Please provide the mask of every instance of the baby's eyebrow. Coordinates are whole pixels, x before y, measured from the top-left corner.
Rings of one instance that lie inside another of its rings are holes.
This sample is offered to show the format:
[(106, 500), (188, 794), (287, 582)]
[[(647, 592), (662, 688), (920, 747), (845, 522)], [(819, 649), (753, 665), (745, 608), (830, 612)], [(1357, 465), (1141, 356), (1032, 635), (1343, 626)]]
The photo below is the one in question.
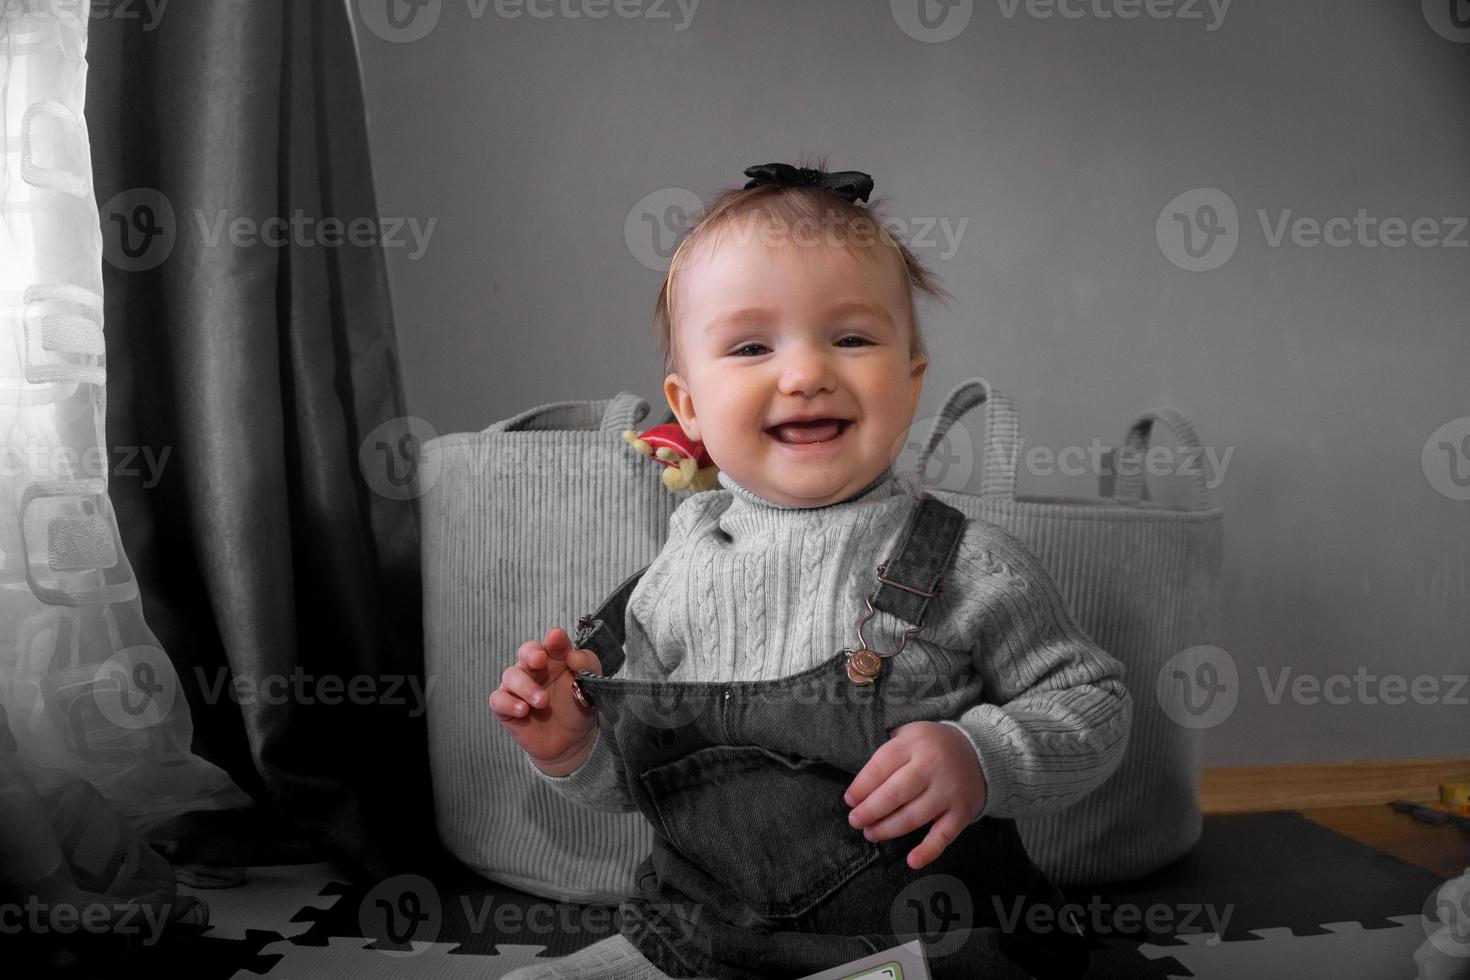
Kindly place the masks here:
[(762, 322), (768, 322), (776, 317), (776, 311), (762, 308), (744, 308), (728, 313), (722, 314), (711, 320), (705, 331), (711, 333), (719, 329), (730, 326), (752, 325)]
[[(721, 314), (710, 321), (706, 328), (708, 334), (724, 328), (768, 323), (777, 317), (777, 312), (771, 309), (750, 307)], [(854, 313), (862, 313), (874, 316), (889, 326), (893, 326), (893, 319), (888, 311), (877, 305), (865, 302), (851, 301), (834, 305), (825, 310), (825, 317), (832, 318)]]
[(860, 302), (849, 302), (834, 306), (827, 311), (828, 317), (834, 317), (852, 313), (863, 313), (872, 315), (889, 325), (893, 324), (893, 319), (887, 310), (875, 304)]

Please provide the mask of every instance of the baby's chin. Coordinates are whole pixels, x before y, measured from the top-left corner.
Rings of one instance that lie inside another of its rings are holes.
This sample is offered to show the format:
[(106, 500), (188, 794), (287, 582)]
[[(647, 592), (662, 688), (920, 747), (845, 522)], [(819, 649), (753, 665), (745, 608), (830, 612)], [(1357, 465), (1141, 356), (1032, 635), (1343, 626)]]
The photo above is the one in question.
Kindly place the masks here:
[(810, 474), (808, 479), (783, 479), (760, 481), (753, 485), (737, 481), (766, 499), (794, 508), (816, 508), (830, 505), (852, 496), (869, 484), (875, 478), (853, 473), (829, 475)]

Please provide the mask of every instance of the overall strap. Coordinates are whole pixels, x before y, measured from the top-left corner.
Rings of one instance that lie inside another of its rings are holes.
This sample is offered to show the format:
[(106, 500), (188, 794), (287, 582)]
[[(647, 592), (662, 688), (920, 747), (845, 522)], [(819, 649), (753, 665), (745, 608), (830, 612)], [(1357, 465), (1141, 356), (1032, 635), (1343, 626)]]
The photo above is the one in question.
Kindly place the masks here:
[(602, 668), (602, 676), (611, 676), (620, 671), (624, 661), (625, 621), (626, 605), (638, 582), (652, 564), (639, 569), (621, 583), (593, 614), (581, 616), (572, 637), (573, 645), (580, 649), (590, 649), (597, 654)]
[(966, 525), (964, 513), (927, 493), (912, 511), (900, 536), (897, 553), (878, 566), (880, 586), (872, 605), (911, 624), (922, 624), (930, 600), (935, 593), (942, 591), (942, 578), (952, 563)]

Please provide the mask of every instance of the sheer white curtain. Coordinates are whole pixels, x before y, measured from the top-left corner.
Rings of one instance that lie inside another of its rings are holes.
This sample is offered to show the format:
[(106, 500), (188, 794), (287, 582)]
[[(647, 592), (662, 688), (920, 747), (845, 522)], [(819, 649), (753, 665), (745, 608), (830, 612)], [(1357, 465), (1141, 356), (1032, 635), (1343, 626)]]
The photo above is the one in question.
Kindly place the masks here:
[(192, 721), (173, 668), (145, 621), (108, 495), (109, 451), (104, 434), (106, 382), (99, 217), (94, 197), (88, 133), (84, 117), (88, 3), (83, 0), (0, 0), (0, 130), (5, 138), (0, 163), (0, 702), (23, 764), (41, 791), (73, 775), (85, 778), (132, 819), (145, 822), (190, 809), (238, 805), (248, 801), (222, 770), (190, 753)]

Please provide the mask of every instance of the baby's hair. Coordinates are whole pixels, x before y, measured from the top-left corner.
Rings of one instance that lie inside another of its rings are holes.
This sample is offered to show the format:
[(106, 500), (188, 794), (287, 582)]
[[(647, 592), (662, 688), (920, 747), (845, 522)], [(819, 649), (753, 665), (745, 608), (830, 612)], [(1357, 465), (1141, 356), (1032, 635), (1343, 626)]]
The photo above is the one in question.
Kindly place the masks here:
[[(850, 254), (859, 255), (859, 250), (876, 246), (890, 250), (902, 262), (904, 294), (912, 330), (910, 354), (928, 356), (915, 304), (915, 291), (938, 300), (950, 297), (936, 274), (926, 270), (906, 244), (894, 238), (883, 224), (882, 198), (872, 198), (870, 203), (851, 202), (820, 186), (786, 186), (766, 184), (747, 189), (730, 188), (720, 191), (686, 232), (673, 255), (656, 304), (654, 319), (666, 375), (676, 370), (673, 299), (677, 274), (702, 247), (716, 248), (726, 232), (742, 226), (743, 219), (764, 218), (770, 225), (789, 231), (817, 223), (828, 236), (835, 232), (840, 237), (828, 241), (844, 246)], [(826, 171), (825, 157), (814, 164), (797, 165)]]

